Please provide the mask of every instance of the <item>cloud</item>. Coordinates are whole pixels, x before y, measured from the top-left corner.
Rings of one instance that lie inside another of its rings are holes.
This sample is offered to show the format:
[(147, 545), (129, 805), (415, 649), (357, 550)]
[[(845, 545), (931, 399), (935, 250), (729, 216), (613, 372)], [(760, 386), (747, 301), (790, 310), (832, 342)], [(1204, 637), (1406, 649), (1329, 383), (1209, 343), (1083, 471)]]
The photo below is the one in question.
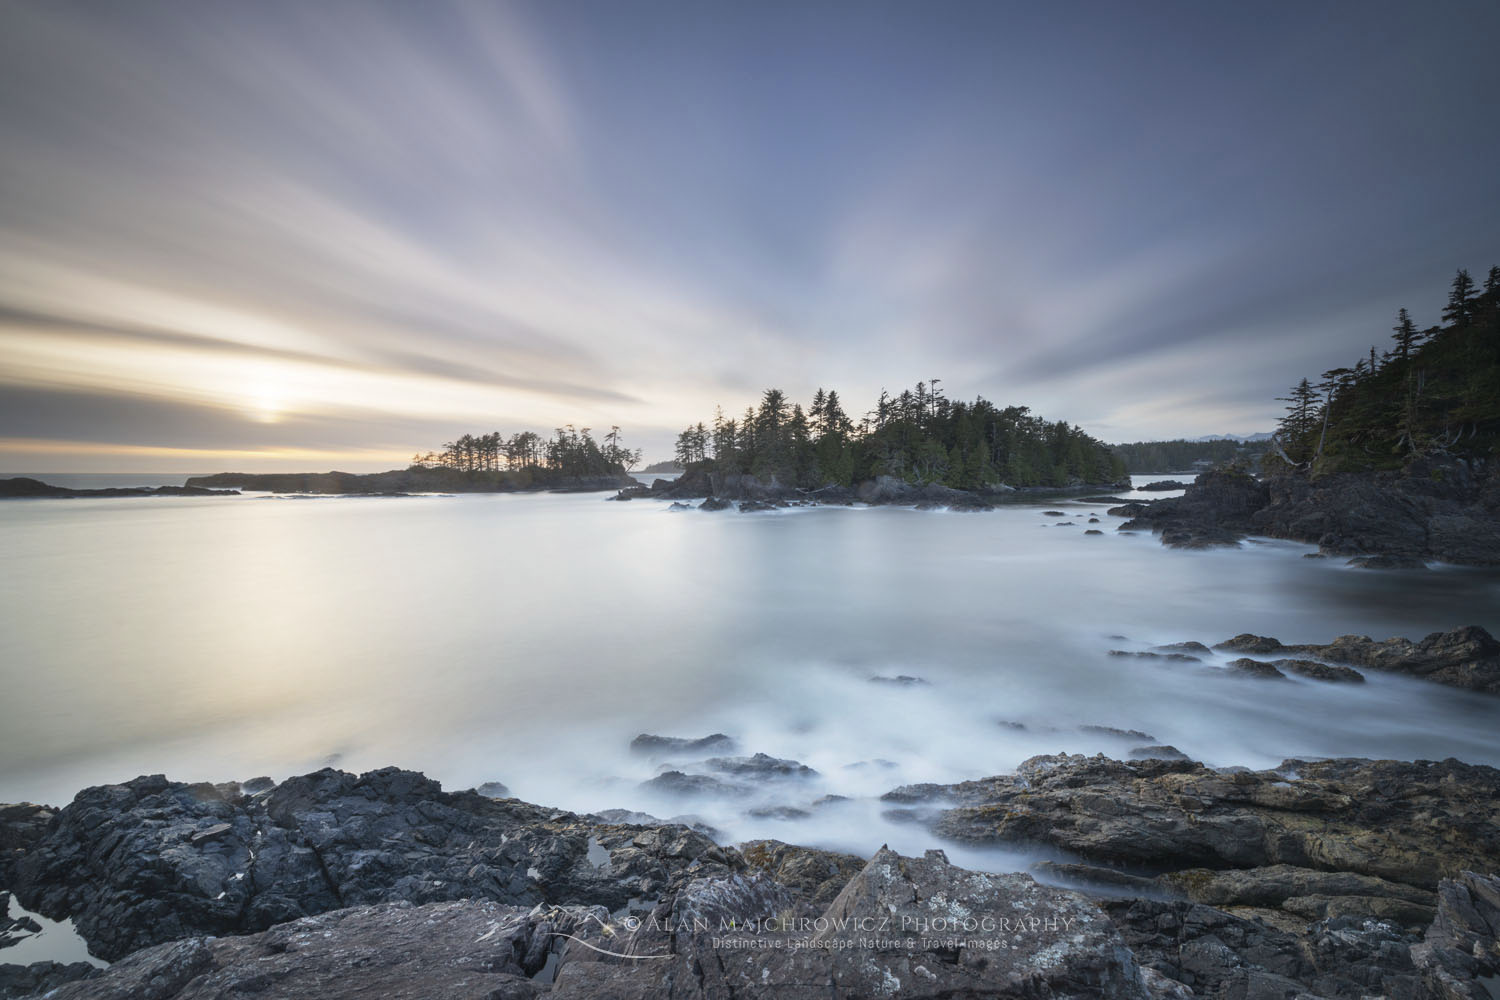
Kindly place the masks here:
[(1076, 16), (1000, 5), (701, 8), (697, 5), (292, 3), (215, 6), (160, 0), (122, 6), (59, 1), (0, 5), (0, 391), (71, 392), (90, 415), (119, 404), (123, 427), (146, 420), (140, 400), (158, 400), (153, 426), (284, 448), (357, 446), (352, 426), (410, 441), (438, 430), (620, 424), (654, 455), (669, 452), (672, 428), (746, 405), (768, 384), (802, 398), (826, 384), (858, 409), (879, 391), (938, 375), (953, 394), (1016, 402), (1126, 438), (1265, 427), (1283, 385), (1348, 359), (1382, 336), (1397, 305), (1432, 317), (1453, 266), (1488, 267), (1500, 205), (1484, 196), (1500, 139), (1477, 127), (1500, 78), (1483, 40), (1500, 29), (1500, 12), (1470, 10), (1462, 33), (1391, 3), (1363, 9), (1360, 35), (1298, 9), (1137, 11), (1101, 3)]

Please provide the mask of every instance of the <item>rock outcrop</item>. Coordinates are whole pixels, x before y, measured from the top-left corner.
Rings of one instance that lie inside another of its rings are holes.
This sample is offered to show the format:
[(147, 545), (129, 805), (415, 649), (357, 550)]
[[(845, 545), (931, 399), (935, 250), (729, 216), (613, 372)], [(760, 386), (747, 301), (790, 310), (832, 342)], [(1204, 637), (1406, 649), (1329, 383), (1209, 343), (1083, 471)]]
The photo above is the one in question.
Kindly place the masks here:
[(282, 782), (267, 792), (246, 796), (238, 785), (179, 784), (158, 776), (87, 789), (57, 813), (42, 836), (29, 841), (12, 867), (12, 889), (25, 906), (53, 919), (70, 917), (95, 954), (113, 960), (147, 945), (195, 935), (229, 935), (260, 931), (285, 921), (353, 905), (479, 899), (514, 905), (586, 903), (616, 909), (658, 896), (688, 871), (737, 870), (744, 863), (701, 833), (680, 825), (596, 824), (564, 812), (468, 792), (448, 793), (420, 774), (390, 768), (358, 776), (329, 769)]
[[(946, 786), (926, 786), (915, 796), (900, 788), (886, 797), (896, 803), (932, 803), (919, 817), (941, 836), (968, 844), (1040, 844), (1065, 851), (1089, 861), (1156, 875), (1201, 868), (1255, 870), (1281, 865), (1317, 872), (1347, 873), (1434, 892), (1440, 880), (1468, 870), (1500, 871), (1500, 770), (1451, 760), (1409, 762), (1339, 759), (1308, 762), (1292, 760), (1273, 770), (1220, 772), (1196, 762), (1153, 759), (1130, 763), (1078, 755), (1052, 755), (1029, 758), (1013, 774)], [(1344, 896), (1345, 912), (1384, 916), (1381, 892), (1356, 905), (1359, 894)]]
[(120, 487), (82, 489), (56, 486), (32, 478), (18, 477), (0, 480), (0, 499), (93, 498), (103, 498), (145, 496), (215, 496), (238, 495), (238, 491), (231, 489), (212, 489), (196, 486)]
[(285, 923), (263, 932), (231, 937), (193, 937), (140, 950), (92, 978), (66, 985), (49, 994), (50, 1000), (194, 1000), (252, 996), (330, 1000), (366, 1000), (377, 997), (393, 1000), (528, 1000), (548, 994), (548, 985), (533, 978), (545, 968), (558, 936), (608, 918), (606, 911), (575, 907), (541, 910), (470, 900), (419, 905), (404, 901), (338, 910)]
[[(724, 848), (686, 827), (641, 816), (585, 817), (473, 792), (446, 793), (422, 775), (390, 768), (358, 776), (327, 770), (285, 781), (187, 785), (156, 777), (85, 790), (66, 808), (0, 807), (0, 836), (19, 898), (48, 917), (67, 917), (113, 966), (0, 966), (0, 999), (48, 989), (59, 1000), (424, 997), (692, 1000), (833, 996), (988, 998), (1387, 997), (1393, 1000), (1488, 1000), (1483, 981), (1500, 971), (1500, 770), (1456, 762), (1288, 761), (1272, 771), (1215, 770), (1187, 760), (1048, 756), (1029, 759), (1013, 775), (893, 790), (887, 801), (943, 838), (970, 844), (1036, 844), (1081, 860), (1038, 864), (1037, 876), (974, 872), (951, 865), (940, 850), (911, 858), (883, 849), (870, 859), (765, 840)], [(1127, 740), (1150, 740), (1144, 732), (1099, 729)], [(797, 770), (794, 762), (766, 758), (778, 773)], [(710, 750), (724, 738), (679, 743)]]
[[(1354, 680), (1359, 676), (1352, 666), (1412, 676), (1469, 690), (1495, 694), (1500, 692), (1500, 643), (1483, 628), (1471, 625), (1444, 632), (1435, 632), (1416, 642), (1398, 637), (1376, 641), (1367, 636), (1345, 635), (1325, 644), (1285, 645), (1275, 638), (1244, 633), (1219, 644), (1214, 648), (1227, 651), (1284, 657), (1272, 662), (1300, 674), (1327, 680)], [(1346, 667), (1332, 667), (1302, 658), (1313, 657)], [(1340, 670), (1347, 670), (1356, 676), (1345, 676)]]
[(1182, 547), (1232, 545), (1251, 534), (1316, 544), (1324, 555), (1352, 556), (1366, 568), (1415, 568), (1429, 560), (1468, 565), (1500, 565), (1500, 479), (1480, 461), (1420, 459), (1400, 472), (1347, 473), (1316, 477), (1300, 472), (1279, 474), (1258, 480), (1243, 470), (1223, 467), (1199, 475), (1183, 497), (1117, 506), (1110, 513), (1132, 518), (1120, 526), (1123, 531), (1145, 528), (1159, 533), (1165, 544)]
[(570, 947), (560, 963), (553, 995), (559, 998), (644, 1000), (648, 998), (819, 997), (1105, 997), (1144, 1000), (1153, 993), (1116, 927), (1094, 902), (1077, 893), (1041, 886), (1028, 876), (978, 873), (951, 866), (939, 850), (911, 859), (882, 848), (824, 909), (787, 909), (769, 882), (706, 879), (692, 881), (669, 906), (660, 906), (619, 951), (661, 957), (656, 960), (630, 960)]

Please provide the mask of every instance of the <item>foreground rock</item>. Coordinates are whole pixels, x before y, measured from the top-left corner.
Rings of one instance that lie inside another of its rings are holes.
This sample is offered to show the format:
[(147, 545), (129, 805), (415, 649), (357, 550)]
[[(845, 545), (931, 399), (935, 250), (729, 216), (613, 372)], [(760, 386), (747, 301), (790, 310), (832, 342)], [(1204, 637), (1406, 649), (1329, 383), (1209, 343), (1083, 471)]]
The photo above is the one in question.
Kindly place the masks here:
[[(1195, 762), (1159, 760), (1120, 762), (1101, 757), (1054, 755), (1027, 759), (1014, 774), (946, 786), (927, 786), (917, 799), (941, 804), (925, 817), (935, 833), (968, 844), (1045, 844), (1093, 862), (1162, 873), (1199, 869), (1257, 869), (1285, 865), (1316, 872), (1349, 873), (1432, 892), (1440, 880), (1468, 870), (1500, 871), (1500, 770), (1455, 761), (1411, 762), (1356, 760), (1288, 761), (1275, 770), (1222, 773)], [(1344, 895), (1343, 912), (1382, 916), (1386, 890)], [(886, 797), (895, 803), (914, 800), (900, 788)]]
[(21, 899), (50, 916), (71, 916), (98, 952), (120, 961), (102, 973), (83, 966), (0, 966), (0, 998), (57, 987), (57, 998), (456, 997), (616, 1000), (866, 997), (1389, 998), (1393, 1000), (1481, 1000), (1484, 978), (1500, 974), (1500, 771), (1455, 762), (1289, 761), (1275, 770), (1218, 772), (1192, 761), (1033, 757), (1012, 774), (949, 786), (909, 786), (885, 797), (947, 840), (1042, 845), (1080, 858), (1036, 869), (1067, 888), (953, 867), (939, 850), (914, 859), (882, 849), (871, 860), (768, 840), (722, 848), (684, 828), (650, 819), (633, 826), (470, 793), (444, 793), (421, 775), (389, 768), (357, 777), (328, 769), (249, 794), (239, 785), (184, 785), (153, 777), (89, 790), (56, 814), (38, 807), (0, 807), (0, 843), (9, 844)]
[(785, 903), (770, 880), (694, 880), (619, 949), (632, 955), (661, 956), (655, 960), (624, 960), (579, 948), (564, 953), (553, 994), (558, 997), (639, 1000), (650, 998), (823, 997), (1078, 997), (1147, 998), (1147, 980), (1112, 923), (1092, 901), (1076, 893), (1041, 886), (1028, 876), (978, 873), (951, 866), (939, 850), (911, 859), (882, 848), (824, 909), (778, 910)]
[[(1399, 637), (1377, 641), (1366, 636), (1344, 635), (1327, 644), (1284, 645), (1275, 638), (1245, 633), (1220, 643), (1216, 649), (1261, 655), (1299, 654), (1342, 664), (1407, 675), (1479, 692), (1500, 693), (1500, 642), (1479, 626), (1468, 626), (1445, 632), (1433, 632), (1418, 642)], [(1276, 666), (1288, 665), (1296, 672), (1329, 680), (1355, 680), (1359, 674), (1351, 670), (1353, 677), (1338, 673), (1321, 672), (1317, 663), (1303, 659), (1291, 658), (1275, 661)]]
[(1236, 544), (1246, 535), (1255, 534), (1319, 545), (1322, 554), (1358, 557), (1358, 564), (1370, 568), (1416, 568), (1429, 560), (1468, 565), (1500, 566), (1500, 478), (1478, 461), (1423, 458), (1399, 472), (1348, 473), (1314, 478), (1302, 472), (1270, 476), (1261, 482), (1240, 469), (1220, 468), (1201, 474), (1182, 497), (1160, 500), (1148, 505), (1130, 504), (1111, 511), (1133, 518), (1121, 528), (1145, 528), (1158, 532), (1165, 544), (1184, 547)]
[(390, 768), (358, 776), (329, 769), (285, 781), (268, 792), (246, 796), (237, 785), (185, 785), (157, 776), (85, 790), (38, 835), (33, 828), (12, 867), (12, 889), (26, 907), (54, 919), (69, 917), (96, 955), (112, 960), (145, 946), (194, 935), (228, 935), (259, 931), (291, 919), (364, 903), (477, 899), (530, 907), (539, 903), (603, 905), (612, 910), (659, 896), (688, 871), (737, 870), (744, 863), (701, 833), (679, 825), (643, 826), (592, 823), (565, 812), (468, 792), (448, 793), (420, 774)]
[(63, 986), (48, 996), (54, 1000), (181, 1000), (257, 996), (330, 1000), (363, 1000), (376, 997), (417, 1000), (526, 1000), (547, 994), (547, 985), (530, 978), (543, 970), (558, 936), (607, 918), (608, 913), (577, 908), (538, 911), (470, 900), (420, 905), (402, 902), (347, 909), (285, 923), (259, 934), (214, 938), (194, 937), (141, 950), (92, 978)]

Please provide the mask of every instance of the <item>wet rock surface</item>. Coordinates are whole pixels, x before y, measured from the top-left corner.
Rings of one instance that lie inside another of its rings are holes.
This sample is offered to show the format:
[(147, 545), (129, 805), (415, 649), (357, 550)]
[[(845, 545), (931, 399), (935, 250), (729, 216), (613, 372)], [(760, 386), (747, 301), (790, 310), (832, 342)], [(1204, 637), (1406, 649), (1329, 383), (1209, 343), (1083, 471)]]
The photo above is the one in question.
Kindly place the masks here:
[[(1413, 676), (1473, 691), (1500, 693), (1500, 642), (1479, 626), (1468, 626), (1444, 632), (1434, 632), (1417, 642), (1398, 637), (1376, 641), (1367, 636), (1345, 635), (1325, 644), (1285, 645), (1273, 637), (1241, 634), (1217, 645), (1216, 649), (1244, 653), (1281, 656), (1275, 665), (1298, 664), (1290, 669), (1318, 679), (1354, 681), (1358, 675), (1353, 666)], [(1325, 671), (1305, 657), (1314, 657), (1349, 669), (1347, 674), (1341, 670)]]
[(1200, 474), (1182, 497), (1122, 505), (1109, 512), (1131, 518), (1121, 528), (1153, 530), (1168, 545), (1191, 548), (1238, 544), (1245, 535), (1261, 535), (1318, 545), (1322, 554), (1356, 557), (1355, 565), (1372, 569), (1414, 569), (1429, 561), (1488, 566), (1500, 565), (1500, 480), (1481, 461), (1423, 458), (1399, 472), (1348, 473), (1314, 478), (1302, 472), (1277, 475), (1259, 481), (1240, 469), (1221, 468)]
[[(1092, 901), (1076, 893), (1041, 886), (1027, 875), (993, 875), (957, 869), (935, 850), (920, 858), (903, 857), (883, 848), (822, 910), (782, 911), (783, 920), (745, 934), (721, 930), (729, 919), (744, 927), (775, 910), (779, 901), (763, 882), (697, 880), (654, 915), (662, 928), (645, 927), (629, 941), (631, 953), (664, 956), (660, 960), (628, 962), (580, 949), (564, 955), (554, 989), (556, 997), (612, 998), (851, 997), (1051, 997), (1078, 996), (1144, 998), (1150, 995), (1141, 971), (1114, 925)], [(966, 939), (997, 942), (994, 949), (957, 944)]]
[[(737, 867), (743, 862), (688, 827), (596, 824), (560, 811), (468, 792), (448, 793), (420, 774), (392, 768), (356, 775), (329, 769), (289, 780), (258, 796), (244, 796), (237, 785), (185, 785), (157, 776), (84, 790), (16, 863), (12, 889), (25, 906), (55, 920), (70, 917), (95, 954), (110, 960), (155, 943), (201, 934), (228, 935), (259, 931), (286, 920), (355, 905), (404, 900), (420, 903), (471, 898), (517, 905), (585, 903), (614, 909), (659, 894), (690, 867)], [(608, 852), (608, 864), (600, 867), (589, 856), (593, 843)]]
[(91, 979), (63, 986), (48, 996), (60, 1000), (191, 1000), (255, 996), (339, 1000), (374, 998), (451, 998), (461, 1000), (526, 1000), (547, 994), (548, 985), (530, 978), (543, 970), (557, 935), (607, 918), (607, 913), (577, 907), (538, 911), (472, 900), (420, 905), (402, 902), (344, 909), (285, 923), (259, 934), (214, 938), (195, 937), (142, 949)]
[[(1086, 860), (1156, 875), (1189, 869), (1252, 869), (1278, 865), (1368, 876), (1433, 892), (1441, 879), (1468, 870), (1500, 870), (1500, 839), (1492, 834), (1500, 820), (1500, 770), (1456, 761), (1410, 762), (1358, 760), (1288, 761), (1275, 770), (1220, 772), (1195, 762), (1152, 759), (1132, 763), (1078, 755), (1050, 755), (1030, 758), (1012, 774), (952, 785), (922, 787), (922, 799), (955, 803), (932, 816), (931, 827), (937, 834), (968, 844), (1039, 844), (1066, 851)], [(889, 802), (913, 801), (911, 789), (897, 789), (885, 797)]]
[[(1172, 747), (1140, 746), (1154, 758), (1135, 762), (1062, 755), (1031, 758), (1013, 773), (954, 785), (909, 786), (884, 796), (942, 839), (970, 844), (1035, 845), (1078, 860), (1039, 863), (1037, 877), (978, 873), (951, 865), (940, 850), (909, 858), (883, 849), (870, 859), (765, 839), (723, 848), (685, 826), (618, 811), (585, 817), (470, 792), (445, 793), (422, 775), (389, 768), (360, 776), (325, 769), (246, 796), (242, 784), (186, 785), (155, 778), (87, 790), (35, 831), (39, 811), (12, 810), (20, 898), (49, 916), (70, 916), (98, 953), (120, 960), (107, 971), (48, 965), (0, 967), (0, 998), (54, 988), (58, 998), (377, 997), (589, 998), (1074, 997), (1488, 998), (1481, 981), (1500, 970), (1500, 770), (1455, 762), (1289, 761), (1272, 771), (1215, 770), (1191, 761), (1162, 759)], [(1086, 727), (1120, 741), (1151, 739), (1141, 731)]]
[(9, 1000), (43, 994), (63, 984), (91, 977), (97, 973), (97, 967), (84, 962), (62, 963), (51, 961), (42, 961), (25, 965), (13, 964), (0, 964), (0, 1000)]

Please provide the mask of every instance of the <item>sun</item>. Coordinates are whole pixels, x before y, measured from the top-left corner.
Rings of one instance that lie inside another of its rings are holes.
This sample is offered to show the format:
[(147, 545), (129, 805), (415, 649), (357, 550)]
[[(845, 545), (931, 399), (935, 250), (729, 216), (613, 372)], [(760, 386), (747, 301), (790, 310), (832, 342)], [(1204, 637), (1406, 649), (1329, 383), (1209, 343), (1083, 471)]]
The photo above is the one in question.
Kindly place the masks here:
[(284, 411), (284, 395), (276, 385), (269, 383), (261, 383), (248, 395), (248, 413), (256, 422), (270, 424), (278, 422), (281, 418)]

